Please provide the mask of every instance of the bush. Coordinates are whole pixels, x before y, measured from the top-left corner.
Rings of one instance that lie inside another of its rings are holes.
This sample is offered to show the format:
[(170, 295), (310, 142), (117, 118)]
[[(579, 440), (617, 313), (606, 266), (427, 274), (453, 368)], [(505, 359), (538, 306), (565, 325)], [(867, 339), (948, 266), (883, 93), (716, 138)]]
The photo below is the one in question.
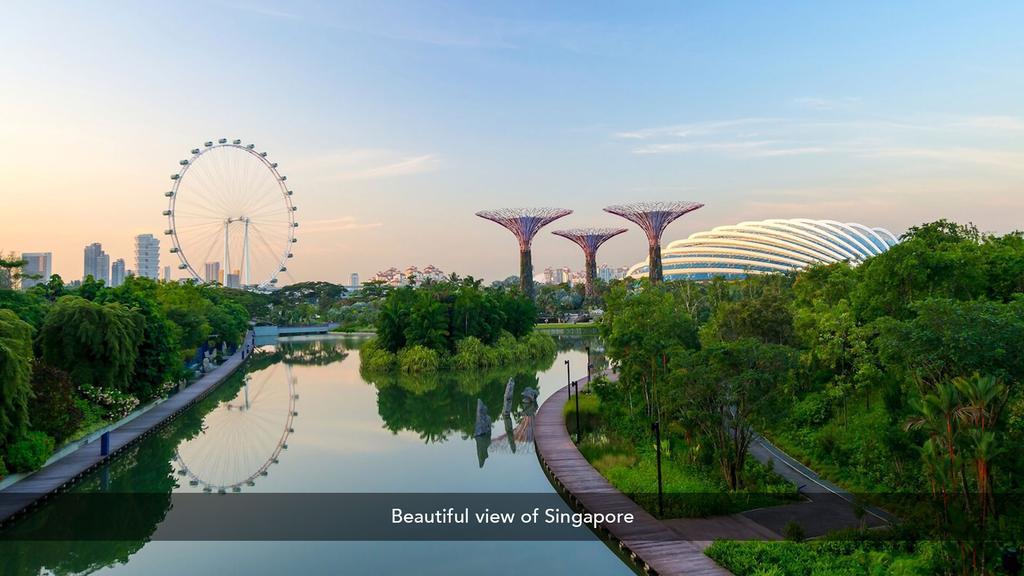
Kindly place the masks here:
[(53, 437), (58, 444), (69, 438), (78, 430), (83, 418), (83, 413), (76, 403), (75, 389), (67, 373), (56, 368), (37, 362), (34, 367), (32, 377), (33, 398), (29, 402), (29, 414), (32, 427)]
[(438, 371), (442, 365), (440, 355), (434, 350), (421, 345), (415, 345), (402, 349), (397, 356), (399, 369), (404, 373), (411, 373), (434, 372)]
[(37, 431), (28, 431), (24, 437), (11, 445), (8, 450), (7, 459), (13, 471), (18, 472), (30, 472), (41, 467), (51, 455), (54, 449), (54, 439), (43, 432)]
[(806, 537), (806, 535), (802, 525), (794, 520), (790, 520), (784, 527), (783, 534), (785, 540), (793, 542), (802, 542)]
[(5, 465), (5, 464), (4, 460), (2, 456), (0, 456), (0, 480), (1, 480), (7, 476), (9, 472)]
[(371, 338), (364, 343), (360, 348), (360, 352), (361, 366), (365, 369), (372, 372), (387, 372), (393, 370), (397, 365), (397, 359), (396, 355), (383, 348), (377, 338)]

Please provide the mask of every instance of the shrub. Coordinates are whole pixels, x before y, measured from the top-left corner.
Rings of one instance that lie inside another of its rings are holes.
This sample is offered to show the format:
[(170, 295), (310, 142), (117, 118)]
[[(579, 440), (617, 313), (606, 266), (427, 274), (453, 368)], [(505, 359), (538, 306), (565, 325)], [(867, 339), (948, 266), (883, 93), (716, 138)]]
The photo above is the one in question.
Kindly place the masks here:
[(56, 368), (37, 362), (34, 367), (32, 377), (33, 398), (29, 402), (29, 414), (32, 427), (53, 437), (58, 444), (69, 438), (78, 430), (83, 418), (83, 411), (77, 406), (75, 389), (67, 373)]
[(8, 475), (8, 471), (5, 465), (5, 464), (4, 460), (2, 456), (0, 456), (0, 481)]
[(43, 465), (53, 452), (54, 448), (54, 440), (49, 435), (39, 431), (29, 431), (19, 440), (9, 447), (7, 458), (12, 470), (16, 472), (30, 472), (39, 468)]
[(364, 343), (360, 348), (361, 367), (372, 372), (385, 372), (393, 370), (397, 365), (397, 359), (395, 354), (390, 352), (381, 346), (380, 341), (376, 338), (371, 338)]
[(783, 536), (787, 541), (796, 542), (802, 542), (806, 536), (804, 529), (799, 523), (794, 520), (790, 520), (785, 526), (783, 532)]
[(441, 366), (441, 356), (434, 350), (421, 345), (415, 345), (402, 349), (397, 356), (399, 369), (405, 373), (437, 372)]
[(102, 407), (106, 410), (105, 418), (112, 421), (116, 421), (130, 414), (139, 404), (139, 400), (133, 396), (116, 390), (105, 388), (99, 388), (86, 384), (80, 387), (79, 390), (86, 399)]

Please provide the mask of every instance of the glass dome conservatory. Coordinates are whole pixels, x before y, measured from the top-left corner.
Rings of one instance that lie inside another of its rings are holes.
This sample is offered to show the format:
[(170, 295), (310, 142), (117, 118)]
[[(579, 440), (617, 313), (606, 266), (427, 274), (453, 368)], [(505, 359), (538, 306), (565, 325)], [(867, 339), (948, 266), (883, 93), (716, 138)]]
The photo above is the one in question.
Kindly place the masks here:
[[(830, 220), (794, 219), (773, 219), (760, 221), (749, 221), (692, 234), (689, 238), (672, 242), (662, 252), (665, 280), (706, 280), (716, 276), (731, 278), (742, 278), (749, 274), (760, 274), (792, 271), (815, 264), (845, 261), (855, 265), (870, 257), (884, 252), (898, 242), (897, 236), (882, 228), (872, 228), (856, 223), (842, 223)], [(648, 264), (646, 260), (631, 267), (627, 275), (637, 278), (647, 276)]]

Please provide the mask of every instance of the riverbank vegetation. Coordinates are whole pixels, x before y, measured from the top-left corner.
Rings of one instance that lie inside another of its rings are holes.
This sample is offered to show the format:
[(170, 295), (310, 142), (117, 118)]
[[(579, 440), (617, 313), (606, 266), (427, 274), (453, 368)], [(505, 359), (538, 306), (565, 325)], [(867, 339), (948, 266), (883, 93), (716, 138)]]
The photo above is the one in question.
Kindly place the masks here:
[(427, 282), (417, 287), (409, 286), (393, 289), (383, 300), (376, 326), (376, 337), (367, 341), (361, 349), (362, 365), (372, 372), (399, 371), (405, 373), (435, 372), (442, 369), (457, 370), (485, 369), (521, 363), (541, 362), (555, 357), (556, 345), (552, 337), (533, 331), (537, 310), (529, 299), (502, 288), (484, 288), (478, 280), (453, 277), (441, 282)]
[[(748, 449), (756, 430), (826, 477), (901, 516), (917, 527), (916, 539), (941, 538), (944, 543), (930, 550), (950, 573), (991, 573), (999, 569), (1003, 547), (1017, 545), (1024, 518), (1010, 495), (1024, 490), (1024, 457), (1015, 449), (1024, 438), (1024, 236), (988, 236), (971, 227), (941, 221), (910, 229), (898, 245), (854, 268), (844, 263), (815, 267), (792, 275), (754, 276), (738, 281), (715, 280), (707, 283), (619, 284), (609, 293), (602, 331), (609, 357), (618, 365), (620, 381), (597, 388), (603, 418), (633, 432), (639, 446), (651, 445), (650, 422), (659, 420), (675, 455), (714, 471), (731, 491), (749, 487)], [(760, 569), (788, 575), (785, 562), (765, 552), (770, 543), (729, 544), (731, 558), (746, 552), (764, 560)], [(744, 567), (737, 574), (760, 573)]]
[(24, 290), (0, 289), (0, 474), (30, 471), (42, 465), (58, 445), (84, 435), (122, 417), (141, 405), (170, 392), (178, 383), (192, 377), (208, 351), (215, 357), (241, 342), (250, 320), (246, 308), (220, 287), (187, 283), (167, 283), (129, 276), (122, 285), (112, 289), (89, 278), (77, 287), (67, 287), (56, 274), (46, 283)]

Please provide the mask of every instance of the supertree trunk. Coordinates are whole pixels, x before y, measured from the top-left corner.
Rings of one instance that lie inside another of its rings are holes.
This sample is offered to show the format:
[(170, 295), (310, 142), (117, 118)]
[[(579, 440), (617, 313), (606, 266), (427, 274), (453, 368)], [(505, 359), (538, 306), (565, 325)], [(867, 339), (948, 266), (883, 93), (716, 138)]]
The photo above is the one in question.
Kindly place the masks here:
[(593, 255), (587, 255), (585, 262), (585, 297), (587, 301), (591, 301), (595, 296), (595, 291), (594, 284), (596, 277), (597, 266), (596, 263), (596, 257)]
[(663, 271), (661, 255), (661, 248), (660, 243), (649, 247), (649, 279), (651, 283), (657, 283), (663, 281)]
[(520, 292), (532, 300), (535, 296), (532, 260), (532, 251), (528, 249), (520, 252)]

